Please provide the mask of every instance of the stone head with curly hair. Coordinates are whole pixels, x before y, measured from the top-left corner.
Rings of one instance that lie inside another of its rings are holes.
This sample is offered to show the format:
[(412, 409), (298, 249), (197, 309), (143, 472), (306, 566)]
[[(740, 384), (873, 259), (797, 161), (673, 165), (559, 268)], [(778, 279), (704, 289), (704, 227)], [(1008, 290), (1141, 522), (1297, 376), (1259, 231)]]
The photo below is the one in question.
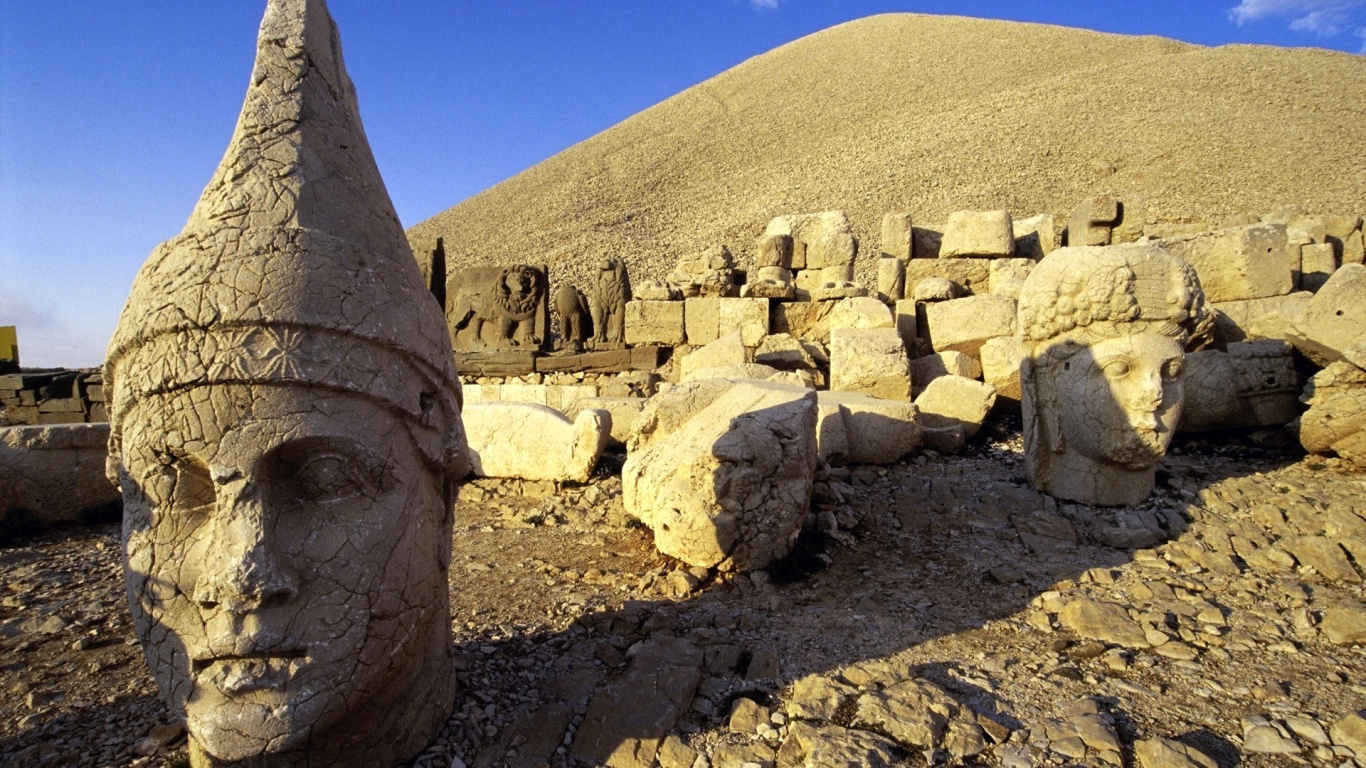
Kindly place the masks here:
[(1064, 248), (1045, 258), (1027, 278), (1019, 299), (1018, 326), (1026, 353), (1021, 369), (1026, 441), (1034, 487), (1059, 497), (1091, 504), (1135, 504), (1151, 494), (1156, 464), (1164, 454), (1179, 419), (1184, 392), (1182, 381), (1184, 352), (1207, 337), (1213, 322), (1194, 270), (1185, 262), (1154, 245), (1140, 243), (1113, 247)]

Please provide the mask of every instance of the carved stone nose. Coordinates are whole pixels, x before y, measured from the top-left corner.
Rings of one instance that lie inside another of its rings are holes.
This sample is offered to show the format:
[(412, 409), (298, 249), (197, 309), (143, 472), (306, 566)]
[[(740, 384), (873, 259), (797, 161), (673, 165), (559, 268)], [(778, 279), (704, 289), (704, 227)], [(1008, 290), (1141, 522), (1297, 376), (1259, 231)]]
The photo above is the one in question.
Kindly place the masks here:
[(237, 474), (215, 472), (213, 476), (229, 478), (227, 483), (216, 483), (217, 501), (211, 529), (210, 549), (203, 568), (194, 588), (193, 598), (204, 610), (222, 608), (235, 613), (244, 613), (286, 604), (297, 595), (297, 582), (281, 564), (269, 540), (263, 507), (253, 483), (242, 481)]

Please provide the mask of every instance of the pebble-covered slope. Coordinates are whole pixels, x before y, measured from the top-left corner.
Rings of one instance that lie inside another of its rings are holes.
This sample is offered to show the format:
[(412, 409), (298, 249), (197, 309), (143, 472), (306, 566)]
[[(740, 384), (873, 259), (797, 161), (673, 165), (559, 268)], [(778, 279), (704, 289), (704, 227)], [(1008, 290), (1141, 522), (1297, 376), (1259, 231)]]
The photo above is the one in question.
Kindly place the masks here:
[(747, 264), (752, 242), (773, 215), (840, 208), (848, 211), (865, 254), (876, 253), (882, 214), (909, 209), (920, 223), (943, 222), (954, 209), (1007, 208), (1023, 217), (1044, 211), (1065, 216), (1080, 199), (1102, 192), (1142, 194), (1162, 221), (1208, 221), (1290, 205), (1325, 213), (1366, 213), (1366, 205), (1366, 58), (1336, 52), (1254, 46), (1201, 47), (1153, 37), (1128, 37), (1057, 27), (956, 17), (898, 14), (872, 17), (825, 30), (766, 53), (695, 86), (408, 230), (413, 240), (444, 235), (450, 266), (549, 262), (553, 277), (587, 285), (588, 256), (612, 251), (626, 257), (634, 279), (666, 275), (679, 254), (723, 241)]

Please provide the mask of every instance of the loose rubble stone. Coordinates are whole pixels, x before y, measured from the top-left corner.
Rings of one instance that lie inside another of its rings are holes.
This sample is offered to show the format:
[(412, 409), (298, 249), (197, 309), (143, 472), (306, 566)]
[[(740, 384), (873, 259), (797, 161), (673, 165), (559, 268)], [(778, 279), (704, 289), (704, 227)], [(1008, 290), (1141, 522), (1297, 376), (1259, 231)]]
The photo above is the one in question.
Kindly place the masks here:
[(1020, 368), (1025, 355), (1023, 343), (1018, 336), (1005, 336), (991, 339), (984, 343), (979, 352), (983, 380), (996, 390), (998, 399), (1012, 403), (1017, 408), (1021, 396), (1020, 381)]
[(915, 302), (933, 302), (948, 301), (957, 297), (958, 289), (954, 282), (946, 278), (940, 277), (931, 277), (918, 281), (915, 285), (912, 293)]
[(919, 449), (922, 438), (917, 406), (907, 402), (882, 399), (855, 393), (818, 391), (817, 444), (820, 457), (833, 465), (858, 464), (892, 464)]
[(1353, 601), (1348, 601), (1337, 604), (1325, 611), (1321, 627), (1324, 634), (1330, 642), (1339, 645), (1366, 645), (1366, 605)]
[(1216, 344), (1225, 345), (1235, 342), (1262, 339), (1288, 339), (1295, 335), (1297, 327), (1314, 294), (1307, 292), (1297, 292), (1285, 295), (1240, 301), (1214, 303), (1210, 305), (1215, 311), (1214, 337)]
[(872, 733), (830, 725), (816, 727), (803, 723), (793, 723), (779, 756), (784, 765), (800, 766), (804, 768), (889, 768), (896, 763), (896, 746), (894, 742)]
[(937, 353), (911, 360), (911, 377), (916, 387), (924, 387), (932, 380), (941, 376), (952, 375), (972, 379), (980, 379), (983, 373), (981, 364), (974, 358), (963, 353), (950, 351), (951, 352)]
[[(1325, 366), (1348, 358), (1348, 351), (1366, 337), (1366, 285), (1366, 265), (1349, 264), (1336, 271), (1307, 304), (1295, 331), (1290, 337), (1296, 348), (1318, 365)], [(1360, 366), (1363, 362), (1359, 357), (1356, 361)]]
[(911, 390), (910, 364), (901, 337), (894, 328), (832, 328), (831, 333), (830, 358), (830, 389), (834, 391), (856, 392), (890, 400), (909, 401)]
[(565, 413), (568, 418), (575, 421), (581, 412), (592, 410), (605, 411), (610, 417), (610, 443), (621, 444), (625, 443), (637, 419), (643, 410), (647, 399), (640, 397), (590, 397), (576, 400)]
[(1059, 613), (1059, 620), (1063, 625), (1085, 638), (1116, 644), (1124, 648), (1141, 649), (1150, 647), (1150, 643), (1139, 625), (1129, 617), (1122, 607), (1111, 603), (1081, 598), (1068, 602)]
[(1057, 234), (1055, 220), (1052, 214), (1041, 214), (1025, 219), (1013, 219), (1012, 225), (1015, 242), (1015, 256), (1037, 261), (1053, 251), (1056, 246)]
[(1179, 429), (1190, 432), (1260, 426), (1279, 426), (1287, 424), (1299, 416), (1299, 378), (1295, 368), (1293, 353), (1288, 343), (1277, 340), (1229, 343), (1227, 351), (1205, 350), (1188, 353), (1185, 362), (1184, 383), (1185, 397)]
[(1335, 745), (1346, 747), (1352, 750), (1356, 757), (1366, 756), (1366, 709), (1355, 712), (1350, 712), (1334, 722), (1329, 731), (1330, 737)]
[(1296, 430), (1301, 444), (1307, 452), (1317, 454), (1335, 453), (1358, 466), (1366, 466), (1366, 372), (1348, 362), (1342, 361), (1332, 364), (1315, 375), (1306, 386), (1300, 400), (1311, 407), (1301, 416)]
[(1294, 740), (1266, 718), (1258, 716), (1243, 719), (1243, 747), (1247, 752), (1279, 754), (1298, 754), (1301, 750)]

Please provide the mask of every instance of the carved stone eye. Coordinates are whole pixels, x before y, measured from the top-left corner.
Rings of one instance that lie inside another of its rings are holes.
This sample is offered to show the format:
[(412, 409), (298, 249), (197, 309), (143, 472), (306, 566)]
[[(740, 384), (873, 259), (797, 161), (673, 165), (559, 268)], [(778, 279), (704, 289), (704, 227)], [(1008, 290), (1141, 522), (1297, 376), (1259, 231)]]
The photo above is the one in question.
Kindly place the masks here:
[(1129, 374), (1131, 369), (1129, 363), (1124, 360), (1114, 360), (1105, 364), (1102, 369), (1106, 376), (1113, 379), (1123, 378)]
[(1183, 369), (1183, 362), (1179, 360), (1169, 360), (1164, 364), (1162, 372), (1164, 379), (1173, 380), (1178, 378), (1182, 375)]

